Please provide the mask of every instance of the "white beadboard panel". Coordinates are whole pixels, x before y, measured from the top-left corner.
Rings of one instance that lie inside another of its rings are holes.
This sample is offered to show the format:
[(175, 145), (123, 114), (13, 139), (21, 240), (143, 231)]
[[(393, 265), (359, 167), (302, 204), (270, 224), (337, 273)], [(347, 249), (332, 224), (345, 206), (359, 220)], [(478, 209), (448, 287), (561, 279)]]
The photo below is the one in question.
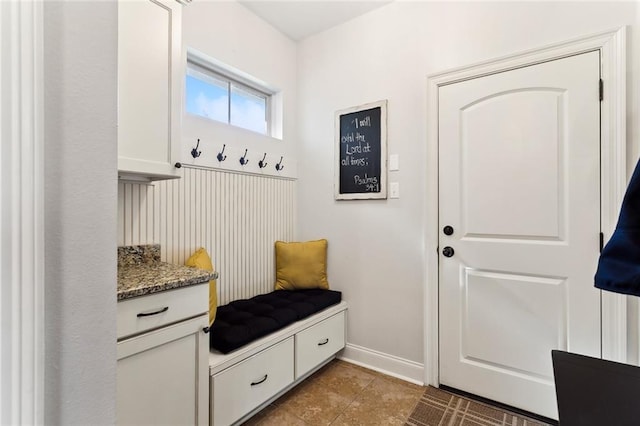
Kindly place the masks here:
[(118, 245), (161, 244), (162, 261), (181, 265), (199, 247), (205, 247), (210, 254), (215, 268), (220, 274), (218, 281), (218, 301), (221, 305), (233, 300), (246, 298), (271, 291), (275, 280), (274, 242), (278, 240), (291, 241), (295, 239), (296, 197), (296, 180), (226, 172), (215, 170), (183, 167), (180, 172), (182, 178), (156, 182), (152, 185), (119, 182), (118, 195)]

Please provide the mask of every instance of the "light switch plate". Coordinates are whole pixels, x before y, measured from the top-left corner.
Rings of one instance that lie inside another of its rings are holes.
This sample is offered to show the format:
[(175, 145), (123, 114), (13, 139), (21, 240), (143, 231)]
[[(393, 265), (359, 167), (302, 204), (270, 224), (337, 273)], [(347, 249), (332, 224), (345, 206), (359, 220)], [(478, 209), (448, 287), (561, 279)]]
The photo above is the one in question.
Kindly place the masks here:
[(389, 198), (395, 199), (399, 198), (399, 182), (391, 182), (389, 185)]
[(395, 154), (391, 154), (389, 157), (389, 171), (398, 171), (399, 169), (399, 155)]

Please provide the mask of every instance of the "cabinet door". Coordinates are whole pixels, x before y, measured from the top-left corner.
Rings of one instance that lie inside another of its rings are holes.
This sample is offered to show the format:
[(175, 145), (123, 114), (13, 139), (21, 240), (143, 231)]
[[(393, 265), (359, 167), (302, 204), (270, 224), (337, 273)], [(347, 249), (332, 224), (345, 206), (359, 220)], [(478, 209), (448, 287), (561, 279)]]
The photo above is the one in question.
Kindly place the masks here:
[(118, 20), (118, 166), (120, 174), (131, 174), (159, 178), (177, 177), (172, 163), (177, 159), (174, 150), (178, 148), (182, 85), (181, 46), (181, 5), (174, 0), (129, 0), (119, 2)]
[(117, 419), (119, 425), (208, 425), (208, 336), (202, 329), (207, 326), (207, 314), (198, 317), (118, 342), (117, 385)]

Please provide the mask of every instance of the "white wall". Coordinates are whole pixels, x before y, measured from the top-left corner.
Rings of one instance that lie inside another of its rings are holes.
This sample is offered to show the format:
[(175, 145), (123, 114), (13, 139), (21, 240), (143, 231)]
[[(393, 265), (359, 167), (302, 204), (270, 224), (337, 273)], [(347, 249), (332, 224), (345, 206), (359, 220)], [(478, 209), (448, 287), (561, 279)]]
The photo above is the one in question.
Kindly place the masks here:
[[(636, 52), (639, 15), (635, 3), (394, 3), (355, 20), (295, 45), (235, 3), (195, 2), (185, 8), (184, 40), (198, 50), (283, 88), (286, 92), (284, 142), (271, 142), (300, 160), (299, 205), (299, 239), (329, 237), (329, 277), (332, 287), (342, 291), (350, 304), (348, 341), (367, 352), (391, 359), (390, 368), (403, 362), (417, 368), (423, 360), (424, 219), (422, 199), (425, 195), (426, 74), (626, 24), (632, 25), (629, 64), (629, 136), (638, 133), (637, 104), (638, 56)], [(115, 402), (116, 150), (116, 2), (45, 2), (46, 176), (46, 361), (45, 420), (47, 424), (115, 424)], [(400, 172), (391, 172), (389, 180), (401, 182), (400, 200), (334, 202), (333, 197), (333, 122), (335, 110), (381, 99), (389, 99), (389, 152), (400, 154)], [(634, 159), (638, 152), (635, 138), (628, 151)], [(245, 31), (247, 23), (254, 23), (252, 31)], [(213, 139), (216, 149), (223, 141)]]
[(84, 425), (115, 424), (116, 366), (116, 232), (117, 143), (116, 122), (117, 3), (113, 2), (46, 1), (44, 5), (45, 151), (45, 424), (60, 425)]
[[(348, 356), (417, 380), (422, 379), (424, 294), (426, 272), (425, 247), (436, 247), (434, 242), (426, 241), (424, 199), (427, 195), (426, 168), (426, 78), (429, 74), (626, 25), (631, 25), (631, 35), (639, 31), (637, 5), (631, 2), (497, 2), (396, 2), (303, 41), (298, 45), (299, 163), (299, 234), (301, 239), (324, 237), (329, 239), (329, 279), (333, 288), (341, 290), (349, 303), (348, 342), (354, 346)], [(389, 182), (400, 182), (400, 199), (381, 201), (333, 201), (334, 159), (334, 112), (340, 109), (388, 98), (388, 153), (400, 155), (400, 171), (389, 173)], [(636, 82), (640, 77), (634, 48), (636, 38), (629, 40), (628, 135), (635, 135), (638, 128)], [(635, 141), (629, 147), (630, 164), (635, 164), (637, 150)]]
[[(296, 44), (237, 2), (195, 1), (183, 9), (183, 47), (193, 49), (265, 83), (278, 91), (276, 103), (282, 106), (282, 111), (274, 111), (283, 116), (282, 139), (276, 139), (195, 116), (184, 114), (182, 132), (183, 136), (182, 161), (189, 163), (193, 161), (189, 153), (199, 138), (202, 154), (196, 162), (200, 164), (259, 173), (258, 163), (266, 152), (268, 165), (264, 172), (295, 178), (297, 137), (296, 128), (296, 93), (297, 81)], [(227, 160), (221, 164), (217, 161), (216, 156), (225, 143)], [(249, 165), (241, 167), (238, 160), (248, 148)], [(276, 173), (274, 167), (283, 155), (284, 173)]]

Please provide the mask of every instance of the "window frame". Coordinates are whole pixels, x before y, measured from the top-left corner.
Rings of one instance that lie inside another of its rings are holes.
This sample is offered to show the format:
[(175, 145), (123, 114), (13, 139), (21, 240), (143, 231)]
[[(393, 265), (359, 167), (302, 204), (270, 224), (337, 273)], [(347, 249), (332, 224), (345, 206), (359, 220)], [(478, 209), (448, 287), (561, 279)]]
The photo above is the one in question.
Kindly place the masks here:
[[(273, 107), (275, 91), (264, 84), (246, 74), (219, 63), (203, 58), (199, 55), (189, 50), (187, 54), (185, 78), (185, 113), (252, 132), (269, 137), (275, 137), (273, 134)], [(186, 79), (187, 75), (208, 83), (205, 79), (209, 78), (219, 80), (226, 83), (227, 87), (227, 120), (226, 122), (191, 113), (186, 111), (187, 96), (186, 89)], [(264, 133), (259, 131), (243, 127), (232, 123), (231, 107), (232, 105), (232, 87), (265, 100), (265, 116), (266, 128)]]

